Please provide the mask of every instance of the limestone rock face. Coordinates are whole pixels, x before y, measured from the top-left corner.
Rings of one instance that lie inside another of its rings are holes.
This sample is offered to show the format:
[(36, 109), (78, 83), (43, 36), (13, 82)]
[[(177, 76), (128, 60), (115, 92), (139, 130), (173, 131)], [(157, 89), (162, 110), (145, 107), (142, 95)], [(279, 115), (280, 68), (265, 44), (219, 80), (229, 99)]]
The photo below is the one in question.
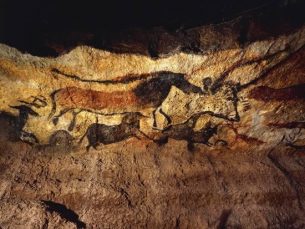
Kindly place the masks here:
[[(305, 130), (305, 26), (271, 37), (254, 40), (243, 45), (237, 42), (237, 34), (226, 29), (209, 26), (198, 28), (200, 52), (186, 52), (179, 47), (155, 58), (140, 54), (117, 53), (86, 46), (80, 46), (55, 58), (38, 57), (23, 53), (4, 44), (0, 44), (0, 108), (1, 112), (0, 203), (0, 227), (7, 228), (161, 228), (305, 228)], [(223, 36), (225, 41), (217, 46), (212, 42), (214, 36)], [(166, 33), (160, 41), (171, 43)]]

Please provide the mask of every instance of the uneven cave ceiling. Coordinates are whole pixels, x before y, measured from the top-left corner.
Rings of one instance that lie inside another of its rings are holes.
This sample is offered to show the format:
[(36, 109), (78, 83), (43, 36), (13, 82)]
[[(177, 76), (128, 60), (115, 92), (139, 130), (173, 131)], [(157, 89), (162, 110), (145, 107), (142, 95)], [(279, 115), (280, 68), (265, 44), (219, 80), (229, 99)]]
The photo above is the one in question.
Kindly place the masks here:
[[(41, 56), (56, 56), (79, 45), (88, 45), (98, 48), (119, 52), (129, 52), (153, 55), (139, 46), (166, 32), (175, 38), (180, 37), (184, 41), (183, 33), (194, 27), (212, 24), (224, 23), (231, 20), (238, 20), (237, 30), (242, 32), (240, 39), (241, 43), (253, 40), (261, 39), (281, 33), (288, 32), (302, 23), (305, 17), (303, 11), (305, 3), (301, 0), (255, 0), (251, 1), (235, 0), (227, 1), (223, 0), (205, 1), (194, 0), (190, 1), (142, 1), (130, 0), (126, 1), (118, 0), (102, 3), (79, 1), (47, 1), (31, 0), (27, 1), (11, 0), (1, 0), (0, 5), (0, 42), (17, 48), (22, 51)], [(249, 22), (254, 22), (260, 31), (257, 36), (246, 33), (251, 30)], [(126, 48), (131, 43), (137, 43), (139, 48)], [(125, 43), (125, 47), (117, 47), (120, 43)], [(193, 48), (192, 52), (199, 51)]]

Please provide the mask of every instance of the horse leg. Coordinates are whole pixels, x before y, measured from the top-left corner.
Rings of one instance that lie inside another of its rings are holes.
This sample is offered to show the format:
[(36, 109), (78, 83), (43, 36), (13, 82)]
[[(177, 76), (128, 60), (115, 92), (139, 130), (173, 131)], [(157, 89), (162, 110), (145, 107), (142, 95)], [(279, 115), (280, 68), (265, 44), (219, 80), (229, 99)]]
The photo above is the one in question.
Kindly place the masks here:
[(92, 145), (89, 143), (86, 147), (86, 150), (88, 153)]
[(99, 144), (97, 143), (92, 146), (96, 151)]
[(87, 144), (86, 149), (87, 153), (88, 152), (92, 146), (95, 150), (97, 150), (97, 146), (100, 144), (97, 142), (97, 139), (90, 139), (87, 135), (88, 141), (88, 146)]
[(97, 146), (102, 142), (102, 139), (100, 139), (98, 128), (97, 124), (96, 126), (91, 129), (87, 130), (87, 132), (88, 146), (85, 148), (89, 150), (91, 148), (89, 147), (93, 147), (96, 151), (97, 150)]
[(189, 151), (193, 152), (194, 150), (194, 143), (190, 140), (188, 140), (187, 143), (187, 147)]
[(135, 132), (134, 136), (138, 139), (142, 139), (143, 135), (146, 139), (148, 139), (153, 141), (153, 139), (149, 137), (149, 136), (139, 129)]
[(163, 136), (161, 137), (157, 140), (152, 140), (160, 146), (168, 143), (168, 141), (169, 137), (167, 136)]

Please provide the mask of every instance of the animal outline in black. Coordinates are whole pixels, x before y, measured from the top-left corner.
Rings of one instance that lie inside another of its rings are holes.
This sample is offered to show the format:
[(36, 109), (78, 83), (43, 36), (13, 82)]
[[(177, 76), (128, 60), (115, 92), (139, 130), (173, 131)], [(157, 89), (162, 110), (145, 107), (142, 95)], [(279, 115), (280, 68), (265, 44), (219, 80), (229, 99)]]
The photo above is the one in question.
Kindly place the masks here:
[[(203, 111), (203, 113), (230, 121), (240, 121), (237, 109), (238, 99), (238, 92), (256, 82), (274, 67), (266, 69), (256, 78), (242, 85), (228, 81), (226, 81), (227, 76), (234, 70), (239, 67), (256, 63), (271, 59), (285, 51), (285, 49), (276, 53), (269, 54), (270, 46), (266, 56), (262, 58), (260, 57), (249, 60), (243, 60), (238, 61), (226, 70), (214, 81), (210, 77), (203, 78), (202, 87), (196, 86), (185, 79), (185, 74), (165, 71), (157, 72), (135, 76), (129, 75), (125, 76), (116, 80), (92, 80), (82, 79), (81, 77), (64, 73), (56, 69), (52, 69), (52, 72), (63, 76), (87, 83), (116, 84), (127, 84), (131, 82), (140, 81), (138, 85), (130, 91), (123, 92), (119, 91), (116, 94), (98, 91), (87, 90), (75, 87), (69, 87), (56, 90), (50, 95), (52, 100), (52, 110), (49, 116), (53, 118), (53, 123), (56, 125), (61, 116), (68, 112), (72, 112), (73, 118), (69, 130), (73, 129), (73, 123), (79, 111), (84, 111), (106, 115), (124, 114), (132, 112), (140, 112), (146, 108), (153, 108), (153, 127), (156, 128), (156, 112), (159, 111), (166, 119), (169, 126), (171, 122), (171, 118), (164, 112), (160, 106), (167, 97), (172, 86), (175, 86), (187, 94), (194, 93), (202, 95), (215, 95), (226, 86), (229, 93), (228, 100), (232, 102), (235, 113), (235, 117), (230, 117), (226, 114), (218, 113), (211, 111)], [(114, 96), (118, 100), (124, 101), (128, 97), (133, 104), (127, 104), (118, 103), (116, 107), (110, 107), (114, 104), (105, 103), (101, 98), (108, 99)], [(80, 94), (87, 95), (83, 99), (83, 105), (73, 102), (73, 98)], [(62, 97), (65, 103), (71, 103), (61, 105), (62, 109), (58, 109), (60, 102), (56, 101)], [(94, 102), (100, 104), (95, 107), (88, 106)], [(111, 112), (106, 109), (110, 108)], [(124, 106), (124, 111), (121, 110)]]
[[(63, 73), (53, 68), (53, 72), (63, 75), (70, 78), (75, 78), (83, 82), (91, 82), (107, 84), (127, 84), (136, 81), (140, 81), (136, 87), (130, 91), (119, 91), (110, 93), (90, 90), (87, 90), (74, 87), (60, 89), (55, 91), (51, 94), (52, 104), (52, 109), (50, 117), (53, 117), (53, 123), (56, 125), (61, 116), (68, 112), (72, 112), (75, 110), (85, 110), (93, 113), (97, 111), (104, 110), (104, 112), (98, 112), (101, 114), (107, 115), (122, 114), (134, 112), (140, 112), (144, 109), (149, 108), (153, 108), (153, 120), (154, 118), (153, 126), (156, 127), (156, 118), (155, 116), (157, 111), (164, 115), (169, 124), (171, 122), (170, 118), (164, 113), (160, 107), (162, 103), (168, 95), (172, 86), (175, 86), (187, 94), (194, 93), (204, 94), (201, 88), (187, 81), (184, 74), (165, 71), (142, 75), (135, 77), (126, 76), (127, 79), (123, 79), (115, 81), (93, 81), (83, 80), (79, 77)], [(81, 94), (86, 95), (84, 99), (89, 101), (84, 101), (83, 107), (77, 107), (73, 101), (73, 98)], [(58, 104), (56, 100), (61, 96), (65, 96), (65, 103), (71, 99), (71, 103), (62, 109), (57, 111)], [(112, 104), (106, 101), (107, 99), (117, 101), (117, 104)], [(107, 109), (113, 110), (109, 113)], [(122, 109), (126, 109), (123, 112)]]
[(174, 125), (171, 125), (162, 131), (162, 136), (158, 139), (153, 141), (157, 143), (157, 144), (162, 145), (167, 143), (169, 138), (171, 138), (177, 140), (183, 140), (187, 141), (187, 146), (188, 150), (193, 151), (194, 149), (194, 145), (195, 143), (204, 144), (208, 146), (212, 145), (209, 141), (211, 137), (217, 133), (218, 126), (216, 125), (212, 125), (211, 122), (207, 122), (206, 125), (199, 130), (197, 131), (194, 130), (196, 124), (201, 115), (202, 114), (198, 114), (193, 116), (183, 123)]
[(27, 143), (32, 145), (35, 144), (39, 143), (39, 141), (35, 135), (31, 133), (29, 133), (23, 130), (24, 126), (26, 125), (27, 121), (30, 116), (38, 117), (40, 115), (31, 108), (39, 108), (46, 107), (47, 105), (46, 98), (43, 96), (39, 95), (37, 96), (31, 96), (32, 101), (28, 102), (23, 100), (17, 100), (23, 105), (10, 106), (10, 107), (18, 110), (19, 112), (15, 125), (18, 138)]
[(31, 133), (25, 132), (23, 129), (30, 115), (31, 116), (39, 116), (39, 114), (37, 113), (29, 107), (25, 105), (19, 105), (17, 106), (10, 106), (10, 107), (18, 110), (19, 112), (19, 114), (16, 120), (15, 126), (17, 135), (19, 139), (31, 145), (38, 143), (39, 143), (39, 141), (35, 135)]
[(88, 140), (88, 144), (86, 147), (87, 152), (92, 146), (95, 150), (100, 143), (105, 145), (114, 143), (122, 141), (127, 139), (133, 137), (140, 139), (140, 135), (141, 136), (147, 137), (147, 135), (143, 133), (140, 129), (140, 119), (143, 115), (138, 112), (133, 113), (129, 113), (124, 116), (122, 120), (121, 124), (115, 125), (111, 125), (99, 124), (97, 120), (97, 122), (90, 125), (85, 133), (80, 140), (79, 143), (81, 143), (86, 136)]
[[(185, 79), (185, 74), (168, 72), (158, 72), (146, 74), (146, 77), (142, 75), (136, 76), (125, 76), (116, 80), (108, 80), (104, 81), (92, 80), (84, 80), (79, 77), (59, 72), (57, 69), (53, 69), (54, 73), (60, 74), (66, 77), (89, 83), (120, 84), (126, 84), (130, 82), (138, 81), (137, 86), (132, 88), (131, 92), (136, 98), (140, 98), (143, 93), (141, 106), (136, 106), (135, 112), (141, 112), (142, 105), (147, 105), (153, 107), (154, 124), (156, 120), (155, 115), (156, 111), (160, 110), (167, 119), (170, 126), (171, 121), (170, 117), (165, 114), (159, 104), (162, 103), (167, 96), (172, 86), (175, 86), (185, 93), (199, 93), (203, 97), (206, 95), (224, 94), (223, 92), (219, 93), (218, 92), (223, 90), (226, 86), (225, 90), (229, 91), (227, 100), (232, 102), (236, 114), (233, 118), (222, 112), (213, 112), (213, 110), (199, 112), (197, 111), (193, 114), (206, 114), (230, 121), (239, 121), (240, 119), (237, 109), (239, 91), (256, 82), (260, 79), (277, 64), (265, 70), (256, 78), (242, 85), (226, 80), (227, 76), (236, 68), (245, 65), (272, 58), (281, 52), (270, 54), (263, 58), (258, 58), (250, 60), (245, 60), (238, 62), (224, 72), (215, 81), (208, 77), (203, 79), (203, 84), (202, 88), (191, 83)], [(76, 116), (82, 111), (94, 113), (101, 115), (108, 115), (125, 114), (132, 113), (133, 109), (129, 110), (124, 110), (126, 107), (123, 106), (123, 111), (108, 113), (104, 113), (100, 110), (88, 109), (84, 109), (87, 107), (82, 107), (75, 103), (75, 107), (67, 107), (63, 109), (56, 110), (58, 107), (57, 98), (62, 92), (66, 92), (73, 98), (73, 92), (86, 89), (73, 87), (57, 89), (51, 93), (52, 107), (51, 118), (53, 115), (54, 125), (58, 120), (58, 118), (67, 112), (72, 112), (73, 118), (68, 129), (70, 132), (74, 128)], [(100, 93), (104, 94), (108, 92), (86, 90), (88, 91), (90, 96), (83, 102), (87, 103), (89, 100), (96, 101), (96, 96)], [(38, 108), (45, 106), (43, 101), (46, 101), (43, 99), (40, 100), (33, 97), (37, 101), (41, 103), (41, 105), (35, 105), (35, 100), (33, 104), (22, 101), (18, 101), (31, 106)], [(163, 85), (163, 89), (158, 91), (156, 98), (152, 99), (154, 97), (148, 92), (154, 92), (161, 85)], [(139, 104), (140, 99), (134, 104)], [(163, 82), (167, 82), (164, 86)], [(147, 103), (147, 101), (151, 101), (151, 103)], [(168, 93), (164, 93), (165, 90)], [(156, 101), (159, 103), (154, 103)]]

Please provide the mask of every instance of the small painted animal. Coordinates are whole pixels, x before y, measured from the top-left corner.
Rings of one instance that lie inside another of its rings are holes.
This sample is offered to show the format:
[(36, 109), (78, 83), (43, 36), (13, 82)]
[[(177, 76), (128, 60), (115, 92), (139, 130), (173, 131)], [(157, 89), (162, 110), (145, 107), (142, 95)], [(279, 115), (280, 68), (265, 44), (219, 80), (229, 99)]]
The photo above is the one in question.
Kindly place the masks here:
[(140, 129), (140, 119), (143, 115), (138, 112), (133, 113), (129, 113), (124, 116), (120, 125), (108, 125), (96, 123), (90, 125), (85, 133), (80, 140), (79, 143), (81, 143), (86, 135), (88, 140), (87, 151), (92, 147), (95, 149), (100, 143), (105, 145), (114, 143), (122, 141), (127, 139), (133, 137), (140, 139), (140, 136), (146, 136)]
[(183, 123), (169, 126), (169, 127), (162, 131), (162, 136), (157, 140), (153, 140), (160, 145), (166, 144), (167, 143), (169, 138), (175, 139), (178, 140), (186, 140), (187, 144), (188, 150), (193, 151), (194, 149), (194, 143), (198, 143), (203, 144), (210, 146), (211, 146), (211, 143), (209, 143), (210, 138), (217, 133), (217, 127), (219, 126), (214, 126), (209, 122), (203, 127), (199, 130), (198, 131), (194, 131), (194, 127), (195, 127), (197, 121), (201, 115), (202, 114), (198, 114), (193, 116)]
[(36, 144), (39, 142), (35, 135), (31, 133), (29, 133), (23, 130), (23, 128), (25, 125), (30, 115), (31, 116), (39, 116), (38, 113), (37, 113), (29, 107), (25, 105), (20, 105), (16, 106), (9, 106), (12, 108), (19, 110), (19, 115), (17, 118), (15, 123), (14, 124), (16, 133), (19, 139), (31, 145)]

